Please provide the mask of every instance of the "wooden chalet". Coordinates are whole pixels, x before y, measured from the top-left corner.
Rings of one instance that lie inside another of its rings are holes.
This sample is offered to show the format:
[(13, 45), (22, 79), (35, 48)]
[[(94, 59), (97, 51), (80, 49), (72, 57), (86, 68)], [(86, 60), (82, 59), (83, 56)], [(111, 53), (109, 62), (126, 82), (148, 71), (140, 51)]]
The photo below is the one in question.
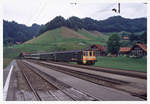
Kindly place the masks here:
[(136, 45), (132, 46), (131, 48), (129, 47), (120, 47), (119, 55), (123, 55), (134, 56), (138, 57), (141, 56), (146, 56), (147, 54), (147, 49), (146, 45), (140, 42), (137, 42)]
[(21, 42), (16, 42), (16, 44), (21, 44)]
[(25, 55), (30, 54), (32, 53), (26, 52), (21, 52), (19, 55), (19, 57), (23, 57)]
[(129, 37), (127, 36), (123, 36), (123, 40), (129, 40)]
[(130, 51), (130, 55), (133, 56), (146, 56), (147, 54), (147, 46), (144, 44), (140, 42), (137, 42), (136, 45), (133, 46)]
[(128, 55), (130, 52), (131, 48), (129, 47), (120, 47), (119, 54), (120, 55)]
[(106, 51), (105, 53), (106, 47), (103, 46), (99, 44), (95, 44), (91, 45), (91, 46), (87, 48), (87, 50), (91, 50), (95, 51), (95, 55), (98, 56), (106, 56)]

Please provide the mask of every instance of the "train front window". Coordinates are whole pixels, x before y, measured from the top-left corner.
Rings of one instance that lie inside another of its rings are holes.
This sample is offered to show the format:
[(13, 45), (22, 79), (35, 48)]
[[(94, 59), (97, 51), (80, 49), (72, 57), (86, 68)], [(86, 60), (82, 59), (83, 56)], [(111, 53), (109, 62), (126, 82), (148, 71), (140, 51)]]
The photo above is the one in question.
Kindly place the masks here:
[(85, 51), (83, 51), (83, 56), (85, 56)]
[(89, 51), (84, 51), (83, 54), (83, 56), (89, 56), (90, 52), (89, 54)]
[(85, 55), (83, 56), (88, 56), (88, 51), (85, 51)]
[(89, 51), (89, 56), (92, 56), (92, 51)]
[(83, 56), (85, 56), (85, 52), (83, 52)]
[(93, 50), (93, 56), (95, 56), (95, 52)]

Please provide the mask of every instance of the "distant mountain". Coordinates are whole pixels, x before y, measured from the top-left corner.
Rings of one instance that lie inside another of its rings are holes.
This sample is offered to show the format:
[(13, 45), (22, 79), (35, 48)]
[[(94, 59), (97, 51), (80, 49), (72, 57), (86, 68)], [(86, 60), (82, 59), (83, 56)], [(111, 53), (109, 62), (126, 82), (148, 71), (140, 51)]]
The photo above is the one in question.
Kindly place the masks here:
[(76, 30), (84, 28), (84, 29), (89, 30), (93, 30), (91, 31), (95, 30), (101, 32), (119, 32), (123, 31), (130, 32), (137, 32), (146, 31), (147, 29), (147, 18), (142, 18), (132, 19), (124, 18), (120, 16), (114, 16), (109, 18), (105, 20), (96, 20), (89, 18), (85, 18), (81, 19), (77, 17), (73, 16), (66, 20), (62, 17), (60, 16), (55, 17), (53, 20), (52, 20), (43, 26), (43, 28), (41, 28), (39, 34), (40, 34), (49, 30), (50, 30), (63, 26), (65, 26), (72, 29)]
[(121, 32), (123, 31), (133, 33), (138, 32), (142, 32), (147, 30), (147, 18), (143, 18), (131, 19), (124, 18), (120, 16), (114, 16), (109, 18), (105, 20), (96, 20), (89, 18), (84, 18), (80, 19), (80, 18), (74, 16), (67, 19), (62, 18), (64, 17), (58, 16), (52, 20), (44, 25), (40, 26), (41, 25), (34, 24), (30, 27), (26, 26), (22, 24), (19, 24), (13, 21), (14, 22), (9, 22), (4, 20), (3, 26), (4, 38), (4, 45), (9, 44), (23, 43), (24, 42), (31, 39), (36, 36), (41, 35), (41, 34), (50, 30), (51, 30), (62, 27), (63, 26), (67, 27), (76, 31), (83, 29), (87, 30), (88, 31), (95, 31), (107, 33), (114, 32)]
[(11, 44), (16, 44), (23, 43), (23, 42), (28, 40), (31, 39), (36, 36), (39, 31), (39, 30), (41, 26), (36, 24), (33, 24), (33, 25), (29, 27), (25, 25), (21, 24), (19, 24), (13, 21), (14, 22), (5, 21), (4, 19), (3, 24), (3, 33), (4, 41), (4, 45)]

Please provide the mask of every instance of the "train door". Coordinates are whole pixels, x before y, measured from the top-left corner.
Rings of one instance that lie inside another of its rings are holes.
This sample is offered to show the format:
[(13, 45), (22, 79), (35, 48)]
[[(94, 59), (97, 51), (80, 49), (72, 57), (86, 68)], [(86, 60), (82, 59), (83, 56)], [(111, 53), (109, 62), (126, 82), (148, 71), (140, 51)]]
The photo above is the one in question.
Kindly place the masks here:
[(83, 51), (83, 57), (82, 61), (83, 59), (83, 64), (86, 64), (87, 62), (87, 58), (89, 55), (89, 51)]

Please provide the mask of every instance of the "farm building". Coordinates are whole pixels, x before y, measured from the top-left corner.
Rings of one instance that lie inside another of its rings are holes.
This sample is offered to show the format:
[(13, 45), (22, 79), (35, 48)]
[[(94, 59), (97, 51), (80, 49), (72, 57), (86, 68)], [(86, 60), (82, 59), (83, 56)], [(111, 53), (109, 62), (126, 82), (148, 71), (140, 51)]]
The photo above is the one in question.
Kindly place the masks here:
[(120, 55), (128, 55), (130, 53), (130, 49), (132, 48), (128, 47), (120, 47), (119, 54)]
[(28, 52), (21, 52), (19, 55), (19, 57), (22, 57), (27, 54), (32, 54)]
[(133, 46), (130, 51), (130, 55), (133, 56), (146, 56), (147, 54), (147, 49), (146, 45), (140, 42), (137, 42), (136, 45)]
[(136, 45), (132, 46), (131, 48), (127, 47), (120, 47), (119, 55), (123, 55), (136, 56), (146, 56), (147, 54), (147, 49), (146, 45), (140, 42), (137, 42)]
[(105, 53), (106, 47), (103, 46), (99, 44), (94, 44), (90, 46), (86, 49), (88, 50), (92, 50), (95, 51), (95, 55), (98, 56), (106, 56), (106, 51)]
[(129, 40), (129, 37), (127, 36), (123, 36), (123, 40)]

